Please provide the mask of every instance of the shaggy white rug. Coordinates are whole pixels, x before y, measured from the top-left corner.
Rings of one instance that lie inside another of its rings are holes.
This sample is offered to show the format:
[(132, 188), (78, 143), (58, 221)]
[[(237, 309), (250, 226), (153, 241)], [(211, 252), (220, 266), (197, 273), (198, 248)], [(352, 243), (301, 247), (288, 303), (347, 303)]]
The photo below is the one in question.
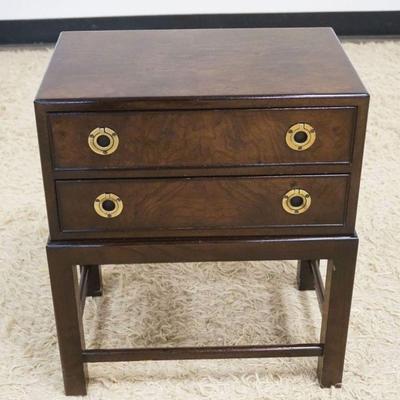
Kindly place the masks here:
[[(400, 266), (398, 253), (400, 249), (400, 179), (399, 169), (400, 139), (400, 41), (344, 43), (346, 50), (372, 95), (357, 225), (361, 241), (343, 385), (343, 389), (320, 389), (316, 380), (316, 359), (280, 359), (169, 361), (90, 365), (89, 399), (292, 399), (400, 399)], [(85, 316), (87, 344), (106, 347), (135, 346), (289, 343), (318, 340), (320, 319), (314, 292), (300, 293), (295, 288), (295, 264), (291, 262), (242, 262), (238, 263), (216, 263), (110, 266), (104, 268), (105, 296), (88, 300)], [(64, 399), (44, 246), (47, 238), (47, 226), (32, 101), (53, 49), (44, 47), (4, 48), (0, 49), (0, 163), (2, 183), (0, 217), (1, 248), (0, 257), (0, 399)]]

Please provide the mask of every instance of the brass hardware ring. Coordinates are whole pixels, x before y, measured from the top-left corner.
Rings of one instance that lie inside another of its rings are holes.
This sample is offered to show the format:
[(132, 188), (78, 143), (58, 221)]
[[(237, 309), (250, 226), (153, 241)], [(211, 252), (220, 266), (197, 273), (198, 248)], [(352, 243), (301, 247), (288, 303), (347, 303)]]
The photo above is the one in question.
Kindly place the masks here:
[(112, 193), (103, 193), (96, 198), (94, 202), (94, 209), (98, 215), (104, 218), (112, 218), (116, 217), (122, 213), (123, 207), (123, 203), (121, 199), (116, 195)]
[(286, 133), (286, 142), (289, 147), (294, 150), (299, 151), (303, 151), (311, 147), (315, 141), (316, 137), (316, 132), (314, 128), (310, 124), (306, 123), (296, 123), (289, 128)]
[(292, 189), (287, 192), (283, 197), (282, 202), (282, 206), (285, 211), (291, 214), (296, 214), (294, 215), (300, 214), (306, 212), (310, 208), (311, 204), (311, 198), (310, 194), (306, 191), (302, 189)]
[(111, 129), (107, 127), (102, 128), (98, 127), (91, 131), (88, 137), (88, 143), (91, 150), (97, 154), (103, 155), (107, 155), (111, 154), (115, 152), (117, 148), (119, 143), (119, 139), (117, 133)]

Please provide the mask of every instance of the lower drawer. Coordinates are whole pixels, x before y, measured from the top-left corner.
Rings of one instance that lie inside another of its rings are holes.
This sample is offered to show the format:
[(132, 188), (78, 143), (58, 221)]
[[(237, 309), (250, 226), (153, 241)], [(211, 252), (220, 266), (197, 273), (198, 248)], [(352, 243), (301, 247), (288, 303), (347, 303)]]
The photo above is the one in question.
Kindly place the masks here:
[(348, 175), (316, 175), (312, 176), (276, 176), (156, 179), (132, 179), (57, 181), (56, 185), (61, 236), (81, 238), (202, 236), (221, 236), (291, 234), (312, 234), (325, 228), (328, 233), (342, 233), (345, 222), (348, 179)]

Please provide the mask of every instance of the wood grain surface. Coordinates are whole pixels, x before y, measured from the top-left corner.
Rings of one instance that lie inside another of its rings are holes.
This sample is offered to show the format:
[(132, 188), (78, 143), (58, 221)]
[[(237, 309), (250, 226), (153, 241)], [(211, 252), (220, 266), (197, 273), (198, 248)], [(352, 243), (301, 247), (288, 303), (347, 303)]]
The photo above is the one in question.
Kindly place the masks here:
[[(78, 113), (50, 113), (48, 118), (51, 128), (54, 153), (54, 167), (59, 169), (145, 169), (157, 167), (180, 168), (204, 168), (230, 166), (238, 167), (243, 165), (258, 166), (274, 164), (350, 163), (352, 146), (356, 111), (355, 107), (275, 109), (262, 109), (150, 112)], [(88, 134), (97, 127), (109, 127), (118, 133), (119, 145), (115, 153), (105, 156), (94, 153), (88, 145)], [(285, 139), (287, 130), (297, 122), (307, 122), (316, 129), (316, 142), (306, 151), (295, 151), (288, 146)]]
[(70, 100), (146, 98), (186, 98), (238, 96), (327, 95), (365, 93), (365, 89), (346, 56), (332, 29), (328, 28), (262, 28), (256, 29), (152, 30), (80, 32), (65, 32), (61, 34), (53, 57), (37, 96), (41, 100)]
[[(348, 175), (331, 176), (246, 177), (236, 178), (196, 178), (174, 179), (111, 180), (61, 181), (57, 182), (57, 192), (62, 232), (74, 232), (77, 237), (83, 234), (88, 237), (128, 235), (149, 237), (158, 236), (179, 236), (202, 235), (203, 231), (214, 230), (215, 235), (231, 234), (242, 235), (256, 231), (260, 234), (272, 233), (274, 227), (286, 227), (288, 234), (292, 232), (288, 228), (298, 226), (324, 226), (335, 225), (342, 227), (344, 223)], [(288, 214), (282, 207), (282, 199), (285, 193), (292, 188), (302, 188), (311, 195), (312, 203), (308, 211), (299, 215)], [(116, 194), (123, 202), (123, 211), (117, 218), (102, 218), (94, 211), (93, 203), (97, 196), (103, 192)]]

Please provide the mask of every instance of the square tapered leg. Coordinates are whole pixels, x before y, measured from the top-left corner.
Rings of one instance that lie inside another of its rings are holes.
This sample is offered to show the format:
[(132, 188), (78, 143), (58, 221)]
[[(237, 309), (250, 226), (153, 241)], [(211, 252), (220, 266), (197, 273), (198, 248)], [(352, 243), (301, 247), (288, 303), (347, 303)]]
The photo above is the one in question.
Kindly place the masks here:
[(87, 296), (93, 297), (97, 297), (102, 296), (103, 287), (102, 282), (102, 277), (101, 266), (99, 265), (87, 265), (88, 269), (88, 279)]
[(87, 370), (82, 358), (82, 350), (84, 347), (84, 340), (79, 299), (79, 286), (76, 266), (68, 263), (63, 257), (59, 257), (57, 253), (48, 248), (47, 250), (49, 270), (53, 300), (59, 348), (63, 374), (65, 391), (66, 395), (86, 395)]
[(328, 260), (326, 281), (325, 298), (322, 311), (321, 340), (320, 340), (324, 347), (323, 355), (318, 358), (318, 377), (321, 387), (341, 387), (346, 346), (354, 279), (357, 253), (358, 241), (353, 241), (350, 247), (339, 253), (335, 258)]
[(297, 286), (299, 290), (303, 291), (310, 290), (314, 290), (315, 288), (314, 280), (314, 276), (311, 265), (312, 260), (299, 260), (297, 266)]

